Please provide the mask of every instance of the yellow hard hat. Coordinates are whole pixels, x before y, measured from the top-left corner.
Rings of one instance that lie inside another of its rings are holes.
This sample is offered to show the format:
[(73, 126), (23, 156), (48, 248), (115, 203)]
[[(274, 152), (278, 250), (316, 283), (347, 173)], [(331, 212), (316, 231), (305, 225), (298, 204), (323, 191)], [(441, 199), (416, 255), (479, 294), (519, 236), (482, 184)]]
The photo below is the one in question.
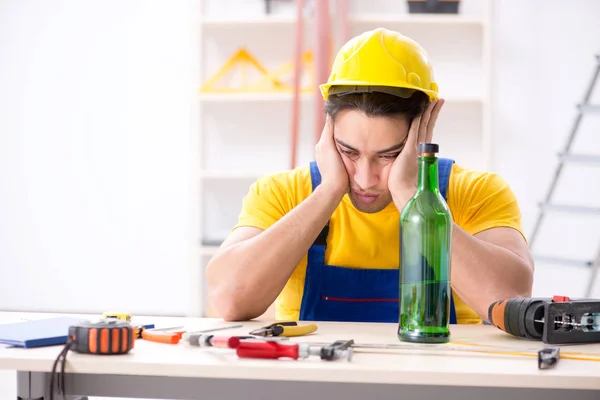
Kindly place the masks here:
[(333, 63), (332, 70), (327, 82), (319, 87), (325, 101), (331, 93), (370, 92), (376, 91), (389, 93), (408, 98), (416, 90), (426, 93), (431, 100), (438, 99), (438, 86), (434, 79), (432, 64), (430, 59), (425, 50), (415, 41), (397, 32), (382, 28), (378, 28), (363, 33), (351, 39), (340, 49)]

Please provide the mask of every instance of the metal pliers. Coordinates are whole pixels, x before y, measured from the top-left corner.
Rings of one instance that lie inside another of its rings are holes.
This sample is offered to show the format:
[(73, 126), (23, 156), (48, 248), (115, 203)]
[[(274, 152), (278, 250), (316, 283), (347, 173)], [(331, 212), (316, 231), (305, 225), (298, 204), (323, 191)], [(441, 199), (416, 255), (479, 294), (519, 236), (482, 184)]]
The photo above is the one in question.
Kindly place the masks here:
[(261, 336), (284, 336), (289, 337), (306, 335), (315, 332), (317, 328), (316, 324), (312, 323), (302, 325), (298, 325), (294, 320), (289, 322), (279, 322), (259, 328), (250, 332), (250, 335)]

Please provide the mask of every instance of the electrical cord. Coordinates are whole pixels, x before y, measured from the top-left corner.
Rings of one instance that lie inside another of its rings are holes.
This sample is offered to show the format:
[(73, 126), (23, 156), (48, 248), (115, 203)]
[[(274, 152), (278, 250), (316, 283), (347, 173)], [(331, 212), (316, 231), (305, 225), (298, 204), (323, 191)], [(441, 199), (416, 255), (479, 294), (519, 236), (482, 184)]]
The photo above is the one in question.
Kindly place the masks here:
[[(65, 387), (65, 371), (68, 352), (71, 350), (83, 354), (124, 354), (128, 352), (133, 348), (134, 336), (134, 329), (130, 323), (111, 319), (97, 321), (88, 321), (78, 324), (69, 327), (69, 332), (64, 346), (53, 363), (49, 383), (49, 396), (48, 400), (54, 400), (56, 394), (62, 395), (63, 400), (67, 399)], [(87, 396), (77, 398), (80, 400), (87, 400)]]
[[(69, 338), (61, 351), (55, 360), (52, 369), (50, 378), (49, 389), (49, 400), (54, 400), (54, 383), (56, 379), (58, 391), (62, 396), (62, 400), (66, 400), (65, 389), (65, 374), (66, 358), (69, 351), (74, 344), (74, 340), (71, 338)], [(60, 373), (56, 370), (60, 362)]]

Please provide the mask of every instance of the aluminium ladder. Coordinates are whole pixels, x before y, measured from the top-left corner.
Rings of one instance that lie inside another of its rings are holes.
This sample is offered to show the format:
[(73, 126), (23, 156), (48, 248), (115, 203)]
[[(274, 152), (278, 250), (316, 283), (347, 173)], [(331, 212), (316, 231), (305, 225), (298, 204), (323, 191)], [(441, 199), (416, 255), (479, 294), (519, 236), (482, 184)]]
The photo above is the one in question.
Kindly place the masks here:
[[(593, 207), (556, 204), (552, 203), (552, 197), (565, 163), (595, 163), (600, 165), (600, 156), (596, 155), (570, 154), (570, 151), (580, 124), (585, 114), (596, 113), (600, 113), (600, 104), (590, 104), (590, 98), (600, 75), (600, 53), (595, 56), (596, 60), (596, 67), (584, 96), (582, 103), (578, 105), (578, 112), (576, 116), (569, 135), (565, 144), (563, 152), (558, 154), (560, 160), (554, 172), (554, 176), (543, 201), (540, 205), (540, 210), (529, 241), (530, 248), (532, 248), (546, 211), (561, 211), (571, 213), (596, 214), (600, 214), (600, 207)], [(596, 253), (595, 259), (583, 261), (554, 257), (547, 257), (534, 255), (535, 260), (566, 265), (584, 266), (591, 268), (591, 272), (584, 297), (590, 297), (600, 266), (600, 243)]]

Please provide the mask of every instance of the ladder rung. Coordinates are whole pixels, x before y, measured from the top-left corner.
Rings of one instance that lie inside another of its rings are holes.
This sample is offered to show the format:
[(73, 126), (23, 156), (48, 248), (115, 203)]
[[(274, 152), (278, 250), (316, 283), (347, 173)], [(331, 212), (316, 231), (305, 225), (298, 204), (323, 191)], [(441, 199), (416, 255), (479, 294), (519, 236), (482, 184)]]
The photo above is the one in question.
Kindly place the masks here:
[(539, 205), (548, 210), (555, 211), (559, 211), (572, 213), (593, 214), (600, 214), (600, 208), (596, 207), (578, 206), (553, 204), (547, 203), (543, 203)]
[(576, 162), (585, 163), (600, 163), (600, 155), (575, 154), (568, 154), (560, 153), (558, 154), (561, 159), (566, 162), (573, 162), (578, 163)]
[(532, 255), (535, 261), (545, 262), (553, 264), (568, 265), (573, 266), (586, 267), (590, 267), (593, 265), (593, 261), (585, 260), (569, 259), (557, 257), (550, 256)]
[(578, 105), (578, 108), (581, 113), (600, 113), (600, 105), (592, 104), (588, 104), (586, 105)]

